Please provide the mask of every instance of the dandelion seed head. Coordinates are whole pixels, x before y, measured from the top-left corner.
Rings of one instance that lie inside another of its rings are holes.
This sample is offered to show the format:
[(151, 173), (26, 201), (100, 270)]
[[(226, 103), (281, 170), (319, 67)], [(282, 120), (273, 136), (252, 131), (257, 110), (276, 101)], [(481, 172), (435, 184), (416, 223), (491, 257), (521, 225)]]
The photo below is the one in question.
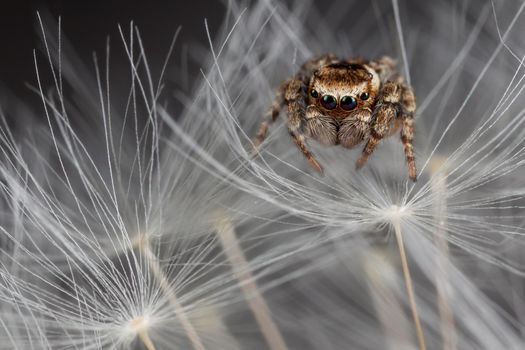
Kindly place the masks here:
[(150, 326), (150, 319), (147, 315), (145, 316), (140, 316), (135, 318), (131, 320), (127, 323), (125, 328), (126, 330), (134, 335), (136, 335), (145, 331), (147, 331)]
[[(33, 141), (20, 142), (3, 123), (0, 129), (2, 216), (0, 245), (1, 259), (0, 309), (9, 319), (0, 316), (0, 340), (33, 348), (130, 348), (132, 343), (161, 348), (269, 348), (261, 335), (265, 329), (292, 348), (411, 348), (414, 341), (400, 259), (386, 229), (392, 226), (404, 238), (409, 264), (414, 267), (414, 287), (429, 348), (441, 348), (446, 334), (456, 333), (461, 349), (513, 349), (522, 344), (519, 313), (525, 302), (513, 293), (523, 287), (524, 266), (517, 247), (523, 247), (524, 188), (520, 183), (525, 162), (523, 122), (523, 69), (518, 49), (490, 24), (490, 7), (457, 8), (439, 3), (425, 4), (424, 17), (417, 16), (418, 5), (393, 11), (390, 3), (335, 2), (339, 10), (318, 11), (312, 2), (298, 2), (291, 6), (271, 1), (258, 1), (245, 8), (230, 0), (230, 12), (218, 42), (210, 41), (210, 60), (203, 67), (194, 93), (181, 97), (185, 108), (180, 114), (169, 109), (170, 96), (165, 101), (137, 28), (119, 28), (131, 79), (128, 92), (112, 90), (110, 69), (99, 58), (91, 75), (61, 56), (66, 44), (46, 31), (43, 60), (35, 54), (38, 73), (49, 64), (53, 82), (48, 92), (40, 74), (36, 91), (41, 95), (47, 124)], [(335, 51), (340, 55), (372, 58), (385, 54), (398, 56), (415, 87), (420, 107), (416, 120), (416, 154), (420, 174), (418, 184), (408, 182), (400, 140), (384, 140), (365, 168), (357, 171), (352, 167), (359, 151), (310, 145), (326, 168), (325, 178), (312, 174), (286, 133), (283, 120), (276, 124), (257, 157), (250, 156), (253, 135), (280, 82), (296, 72), (300, 64), (314, 55)], [(88, 117), (95, 134), (81, 135), (73, 121), (76, 115)], [(444, 297), (456, 326), (441, 334), (443, 302)], [(113, 103), (113, 94), (124, 93), (125, 106)], [(70, 88), (82, 101), (78, 105), (68, 99)], [(352, 22), (345, 15), (360, 15)]]
[(383, 217), (386, 222), (390, 222), (391, 223), (395, 222), (399, 222), (403, 219), (411, 215), (410, 211), (407, 207), (403, 206), (393, 205), (384, 210), (384, 215)]

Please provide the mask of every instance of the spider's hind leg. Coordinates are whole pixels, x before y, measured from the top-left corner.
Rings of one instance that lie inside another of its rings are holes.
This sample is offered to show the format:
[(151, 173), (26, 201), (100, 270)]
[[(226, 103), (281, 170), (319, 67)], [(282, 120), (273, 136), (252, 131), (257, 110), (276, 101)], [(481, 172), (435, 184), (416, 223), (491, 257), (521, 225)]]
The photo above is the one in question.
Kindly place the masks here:
[(261, 123), (258, 130), (253, 142), (254, 146), (254, 154), (258, 151), (259, 146), (262, 144), (266, 137), (269, 127), (276, 121), (279, 116), (281, 108), (284, 102), (283, 97), (283, 92), (285, 84), (278, 89), (275, 98), (270, 109), (266, 112), (264, 119)]

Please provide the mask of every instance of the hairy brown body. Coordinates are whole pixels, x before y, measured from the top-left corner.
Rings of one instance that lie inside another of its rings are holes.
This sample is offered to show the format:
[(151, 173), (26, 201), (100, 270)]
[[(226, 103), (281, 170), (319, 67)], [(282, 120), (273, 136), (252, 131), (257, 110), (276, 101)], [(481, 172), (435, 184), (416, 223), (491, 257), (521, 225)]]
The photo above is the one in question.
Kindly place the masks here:
[(340, 145), (350, 148), (366, 140), (366, 144), (357, 163), (357, 167), (364, 165), (380, 140), (399, 131), (404, 148), (410, 179), (416, 181), (416, 169), (412, 143), (414, 128), (413, 118), (416, 106), (413, 90), (395, 70), (395, 61), (388, 57), (370, 61), (360, 60), (341, 60), (331, 54), (305, 62), (296, 75), (282, 84), (272, 108), (260, 127), (255, 140), (256, 148), (264, 141), (270, 124), (276, 120), (283, 104), (287, 105), (288, 129), (292, 138), (314, 169), (322, 173), (322, 168), (308, 148), (306, 142), (306, 136), (326, 145)]

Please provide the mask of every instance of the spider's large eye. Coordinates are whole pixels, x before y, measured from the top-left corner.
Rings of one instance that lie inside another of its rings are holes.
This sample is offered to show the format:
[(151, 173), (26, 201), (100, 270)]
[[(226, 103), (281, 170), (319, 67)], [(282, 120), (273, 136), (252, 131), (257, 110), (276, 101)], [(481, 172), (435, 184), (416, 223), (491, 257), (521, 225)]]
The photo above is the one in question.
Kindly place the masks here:
[(363, 92), (360, 96), (360, 97), (361, 100), (365, 100), (369, 98), (369, 94), (367, 92)]
[(317, 98), (318, 96), (318, 92), (314, 89), (313, 88), (310, 92), (310, 94), (313, 98)]
[(337, 102), (335, 97), (330, 95), (324, 95), (321, 99), (321, 103), (324, 108), (331, 110), (331, 109), (335, 109), (337, 106)]
[(345, 110), (351, 110), (353, 109), (357, 106), (357, 102), (355, 97), (351, 96), (343, 96), (340, 101), (341, 108)]

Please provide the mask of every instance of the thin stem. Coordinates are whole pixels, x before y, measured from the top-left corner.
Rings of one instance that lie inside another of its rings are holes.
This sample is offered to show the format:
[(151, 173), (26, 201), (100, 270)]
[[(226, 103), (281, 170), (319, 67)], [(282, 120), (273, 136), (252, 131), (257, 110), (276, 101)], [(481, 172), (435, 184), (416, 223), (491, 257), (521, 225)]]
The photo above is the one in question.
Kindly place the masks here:
[(448, 302), (447, 294), (447, 290), (449, 287), (448, 276), (445, 265), (445, 259), (449, 252), (448, 243), (444, 237), (436, 235), (435, 239), (438, 247), (442, 253), (447, 255), (437, 257), (437, 261), (438, 267), (436, 275), (436, 283), (439, 311), (441, 323), (440, 327), (443, 341), (443, 350), (457, 350), (455, 321), (453, 313)]
[(156, 349), (147, 331), (146, 330), (142, 330), (140, 331), (139, 332), (139, 337), (145, 346), (147, 350), (156, 350)]
[(139, 248), (146, 260), (155, 278), (158, 282), (162, 290), (165, 294), (169, 303), (172, 307), (183, 327), (192, 345), (195, 350), (205, 350), (203, 343), (184, 310), (166, 277), (166, 276), (156, 256), (151, 249), (149, 241), (147, 237), (143, 237), (138, 245)]
[(232, 222), (223, 214), (216, 223), (215, 229), (231, 265), (234, 273), (239, 282), (240, 287), (268, 345), (271, 350), (288, 350), (285, 342), (278, 328), (272, 319), (270, 310), (266, 302), (260, 293), (255, 279), (249, 269), (249, 265), (238, 242)]
[(447, 203), (446, 196), (446, 174), (443, 169), (444, 161), (441, 157), (437, 157), (429, 166), (429, 171), (433, 177), (431, 189), (435, 198), (434, 207), (434, 217), (437, 223), (437, 229), (434, 236), (434, 240), (438, 249), (441, 254), (437, 254), (436, 259), (436, 266), (437, 264), (435, 279), (438, 303), (438, 307), (441, 321), (440, 326), (443, 345), (443, 350), (457, 350), (456, 331), (454, 316), (448, 301), (449, 280), (447, 266), (447, 261), (449, 257), (449, 251), (446, 227), (447, 220), (446, 215), (446, 207)]
[(418, 312), (416, 303), (414, 290), (411, 277), (406, 255), (405, 248), (402, 235), (400, 222), (399, 218), (395, 218), (392, 222), (396, 236), (397, 241), (399, 249), (404, 277), (413, 318), (416, 328), (416, 333), (418, 340), (420, 350), (426, 350), (426, 345), (423, 331), (420, 322), (420, 318)]
[(394, 292), (393, 277), (396, 273), (391, 262), (392, 260), (384, 250), (376, 249), (372, 249), (364, 254), (364, 267), (371, 293), (374, 305), (386, 336), (387, 348), (393, 350), (411, 348), (412, 335), (408, 330), (410, 329), (409, 322), (404, 316), (393, 318), (392, 315), (403, 315), (403, 308), (400, 301), (396, 296)]

